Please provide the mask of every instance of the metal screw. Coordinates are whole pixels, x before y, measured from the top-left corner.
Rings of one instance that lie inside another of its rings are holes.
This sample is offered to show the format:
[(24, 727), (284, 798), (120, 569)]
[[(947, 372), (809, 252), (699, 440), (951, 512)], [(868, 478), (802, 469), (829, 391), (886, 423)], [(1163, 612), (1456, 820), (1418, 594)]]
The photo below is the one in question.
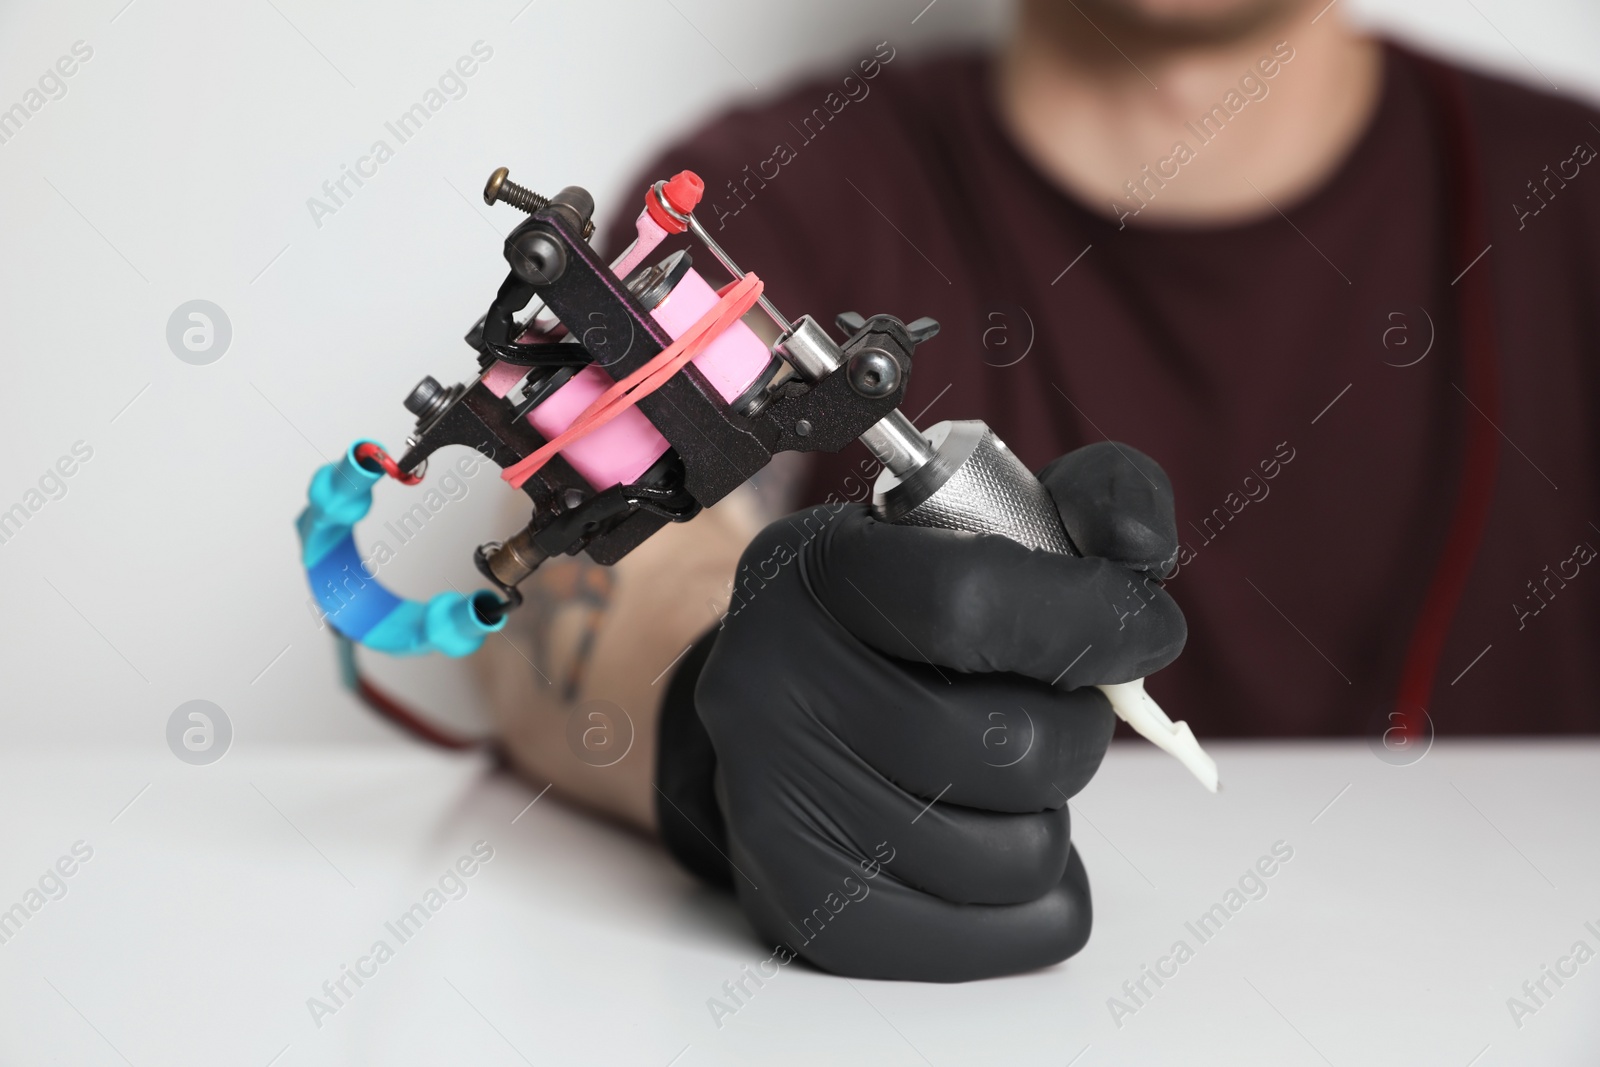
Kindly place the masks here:
[(900, 365), (890, 354), (881, 348), (865, 347), (852, 355), (847, 365), (848, 382), (854, 391), (865, 398), (880, 398), (892, 394), (900, 385), (902, 375)]
[(795, 425), (795, 433), (802, 437), (809, 436), (812, 431), (813, 426), (809, 419), (799, 419)]
[(447, 399), (447, 391), (436, 379), (429, 375), (420, 380), (403, 402), (405, 408), (421, 420), (435, 413)]
[(527, 213), (531, 214), (546, 206), (549, 202), (548, 198), (544, 197), (513, 182), (508, 179), (508, 167), (499, 167), (491, 174), (485, 187), (483, 195), (486, 203), (491, 206), (498, 201), (502, 201)]

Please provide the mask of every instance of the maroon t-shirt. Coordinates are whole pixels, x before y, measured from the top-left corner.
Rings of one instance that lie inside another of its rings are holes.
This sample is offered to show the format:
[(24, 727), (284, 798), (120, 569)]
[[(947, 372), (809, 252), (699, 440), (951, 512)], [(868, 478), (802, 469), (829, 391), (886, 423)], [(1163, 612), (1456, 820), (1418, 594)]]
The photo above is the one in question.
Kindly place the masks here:
[[(823, 79), (764, 106), (730, 112), (656, 160), (643, 175), (652, 180), (691, 167), (708, 183), (699, 216), (742, 266), (761, 275), (778, 307), (829, 324), (837, 311), (936, 317), (944, 331), (918, 352), (904, 410), (924, 426), (943, 419), (984, 419), (1035, 469), (1062, 452), (1108, 437), (1145, 451), (1165, 467), (1176, 489), (1182, 565), (1169, 587), (1190, 622), (1186, 652), (1148, 682), (1153, 696), (1203, 736), (1349, 734), (1381, 728), (1457, 501), (1466, 438), (1483, 405), (1463, 364), (1457, 278), (1466, 264), (1449, 243), (1454, 172), (1477, 167), (1490, 250), (1469, 269), (1487, 274), (1496, 324), (1498, 469), (1487, 524), (1440, 658), (1428, 711), (1439, 734), (1600, 730), (1600, 443), (1597, 439), (1600, 248), (1600, 118), (1592, 109), (1479, 75), (1465, 74), (1467, 109), (1479, 148), (1470, 162), (1449, 158), (1436, 95), (1416, 58), (1388, 48), (1378, 111), (1355, 147), (1313, 194), (1249, 223), (1192, 227), (1125, 224), (1063, 192), (1029, 161), (999, 125), (985, 57), (879, 63), (871, 79)], [(808, 497), (841, 493), (867, 454), (858, 446), (814, 461)]]

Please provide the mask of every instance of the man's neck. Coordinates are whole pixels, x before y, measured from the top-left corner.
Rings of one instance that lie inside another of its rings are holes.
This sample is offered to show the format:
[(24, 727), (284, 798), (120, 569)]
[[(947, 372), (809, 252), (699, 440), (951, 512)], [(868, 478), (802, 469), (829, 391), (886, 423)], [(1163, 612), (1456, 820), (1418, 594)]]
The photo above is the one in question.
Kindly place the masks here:
[(1381, 89), (1381, 48), (1355, 33), (1329, 9), (1312, 25), (1318, 5), (1300, 5), (1229, 40), (1203, 44), (1177, 43), (1102, 23), (1106, 36), (1076, 7), (1036, 1), (1022, 4), (1018, 27), (1000, 60), (998, 96), (1002, 121), (1025, 154), (1048, 176), (1092, 208), (1135, 225), (1156, 222), (1216, 224), (1247, 220), (1287, 208), (1323, 183), (1367, 128)]

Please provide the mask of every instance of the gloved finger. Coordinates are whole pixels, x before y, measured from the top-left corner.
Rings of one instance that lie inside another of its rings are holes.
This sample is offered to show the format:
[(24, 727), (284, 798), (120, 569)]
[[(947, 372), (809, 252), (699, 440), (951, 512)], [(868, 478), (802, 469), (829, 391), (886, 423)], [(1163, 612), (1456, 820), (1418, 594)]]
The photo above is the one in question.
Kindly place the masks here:
[[(734, 633), (720, 636), (697, 686), (696, 699), (717, 752), (737, 755), (717, 762), (718, 805), (730, 830), (765, 853), (785, 838), (830, 840), (839, 851), (865, 853), (872, 841), (893, 840), (902, 857), (895, 868), (900, 878), (928, 894), (959, 903), (1018, 903), (1042, 896), (1060, 879), (1070, 848), (1070, 815), (1064, 806), (1024, 813), (990, 812), (943, 802), (950, 783), (921, 797), (873, 767), (825, 722), (820, 728), (813, 714), (828, 698), (800, 704), (778, 697), (779, 705), (757, 715), (729, 709), (749, 709), (749, 694), (765, 685), (749, 672), (723, 669), (726, 662), (738, 662), (741, 650)], [(805, 872), (780, 857), (784, 882)], [(870, 718), (873, 709), (855, 705), (855, 714)]]
[(1037, 812), (1061, 807), (1087, 784), (1101, 763), (1114, 731), (1115, 717), (1105, 696), (1091, 687), (1073, 692), (1012, 673), (972, 676), (900, 660), (888, 660), (856, 642), (854, 654), (834, 654), (834, 669), (818, 683), (820, 696), (811, 712), (871, 767), (915, 796), (996, 812)]
[[(1093, 687), (1074, 693), (1008, 672), (977, 677), (886, 657), (863, 644), (820, 610), (812, 619), (777, 598), (750, 604), (753, 625), (732, 626), (718, 635), (696, 690), (696, 701), (718, 748), (747, 757), (774, 744), (757, 735), (788, 727), (800, 734), (815, 726), (874, 771), (917, 797), (1003, 813), (1034, 813), (1060, 807), (1088, 783), (1104, 757), (1116, 722), (1106, 698)], [(795, 705), (767, 673), (746, 668), (757, 659), (762, 633), (783, 621), (790, 625), (790, 655), (795, 664), (826, 661), (830, 669), (810, 675), (805, 706)], [(757, 707), (769, 709), (757, 718), (742, 710)]]
[[(884, 840), (896, 832), (904, 843), (896, 872), (906, 884), (947, 902), (962, 904), (1021, 904), (1041, 897), (1060, 881), (1072, 849), (1069, 808), (1025, 814), (987, 812), (903, 794), (910, 804), (896, 806), (895, 817), (889, 818), (890, 807), (883, 805), (861, 809), (860, 840)], [(911, 808), (910, 823), (902, 821), (906, 806)]]
[(882, 653), (965, 672), (1008, 671), (1066, 687), (1124, 682), (1149, 675), (1177, 657), (1187, 636), (1182, 612), (1153, 578), (1104, 559), (1074, 557), (1027, 548), (1004, 537), (888, 524), (875, 520), (863, 506), (842, 508), (806, 545), (803, 572), (816, 599), (850, 632)]
[[(964, 904), (1001, 904), (1028, 902), (1048, 892), (1061, 878), (1071, 849), (1068, 808), (1018, 814), (983, 811), (913, 794), (882, 775), (832, 737), (820, 731), (793, 739), (790, 755), (797, 758), (782, 771), (764, 771), (774, 791), (766, 806), (743, 804), (736, 808), (739, 832), (750, 839), (769, 840), (791, 825), (806, 825), (811, 835), (832, 839), (841, 849), (863, 850), (872, 842), (892, 840), (898, 852), (894, 867), (897, 877), (911, 887), (948, 902)], [(808, 797), (817, 781), (826, 781), (826, 814)], [(730, 801), (738, 803), (745, 795), (737, 785), (723, 784)]]
[(1178, 548), (1173, 489), (1164, 471), (1154, 460), (1128, 445), (1107, 441), (1085, 446), (1054, 460), (1039, 472), (1039, 479), (1051, 493), (1071, 541), (1084, 556), (1105, 558), (1164, 578), (1176, 563)]
[[(1100, 765), (1116, 722), (1105, 696), (1091, 687), (1074, 692), (1010, 672), (974, 675), (885, 656), (867, 645), (817, 606), (796, 583), (793, 594), (751, 598), (736, 625), (721, 631), (699, 680), (695, 699), (719, 748), (739, 754), (771, 746), (754, 736), (743, 747), (728, 736), (730, 731), (757, 734), (784, 726), (806, 727), (818, 724), (874, 770), (914, 795), (989, 811), (1023, 813), (1058, 808), (1085, 786)], [(806, 664), (827, 664), (827, 669), (808, 673), (804, 706), (795, 704), (785, 689), (774, 687), (770, 672), (751, 667), (762, 661), (768, 633), (786, 633), (784, 660), (803, 671)], [(765, 715), (752, 719), (739, 709), (767, 708)]]
[(994, 905), (955, 904), (922, 892), (900, 880), (897, 872), (903, 852), (888, 838), (866, 857), (842, 850), (825, 841), (796, 837), (763, 843), (758, 852), (744, 847), (739, 837), (731, 842), (735, 864), (752, 872), (760, 889), (736, 878), (741, 904), (762, 938), (838, 975), (878, 979), (959, 982), (1021, 972), (1054, 964), (1078, 952), (1086, 942), (1093, 922), (1087, 875), (1075, 849), (1070, 852), (1061, 880), (1045, 894), (1027, 903)]

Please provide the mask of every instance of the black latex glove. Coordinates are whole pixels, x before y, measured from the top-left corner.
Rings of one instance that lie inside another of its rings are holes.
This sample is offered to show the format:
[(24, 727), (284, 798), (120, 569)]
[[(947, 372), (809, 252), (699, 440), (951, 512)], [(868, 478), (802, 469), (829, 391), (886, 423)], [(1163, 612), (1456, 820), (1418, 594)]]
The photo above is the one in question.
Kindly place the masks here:
[(701, 725), (663, 709), (662, 830), (668, 841), (694, 835), (703, 873), (728, 876), (759, 935), (830, 971), (859, 977), (956, 981), (1023, 971), (1063, 960), (1084, 946), (1092, 919), (1086, 873), (1070, 841), (1067, 802), (1097, 770), (1113, 732), (1114, 713), (1095, 685), (1142, 678), (1176, 658), (1187, 636), (1183, 616), (1156, 580), (1170, 571), (1177, 547), (1171, 486), (1158, 465), (1132, 448), (1107, 443), (1086, 447), (1053, 462), (1041, 474), (1083, 559), (1030, 550), (1002, 537), (884, 524), (863, 505), (813, 509), (771, 524), (743, 554), (728, 616), (709, 649), (689, 657), (676, 687), (681, 695), (703, 661), (693, 694)]

